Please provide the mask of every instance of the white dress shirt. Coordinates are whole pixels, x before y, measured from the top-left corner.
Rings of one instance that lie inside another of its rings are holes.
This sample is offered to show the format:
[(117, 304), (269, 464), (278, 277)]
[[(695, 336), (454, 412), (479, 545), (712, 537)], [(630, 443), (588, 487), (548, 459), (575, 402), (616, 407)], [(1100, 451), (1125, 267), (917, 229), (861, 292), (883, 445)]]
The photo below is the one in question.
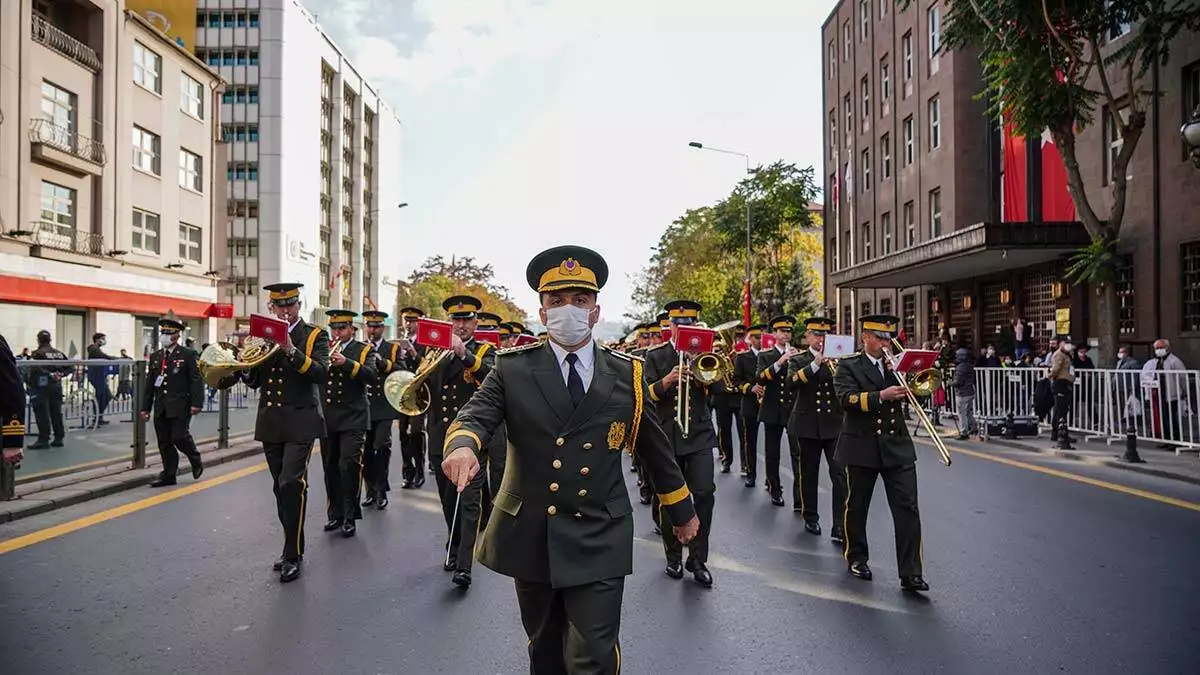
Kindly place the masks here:
[(877, 358), (873, 357), (869, 354), (866, 354), (868, 358), (871, 362), (879, 371), (882, 376), (886, 377), (883, 364), (883, 357)]
[[(587, 392), (593, 377), (595, 360), (595, 348), (593, 340), (589, 340), (587, 344), (577, 350), (578, 360), (575, 365), (576, 370), (582, 380), (584, 391)], [(565, 385), (569, 377), (570, 365), (565, 359), (570, 352), (551, 340), (548, 341), (558, 362)]]

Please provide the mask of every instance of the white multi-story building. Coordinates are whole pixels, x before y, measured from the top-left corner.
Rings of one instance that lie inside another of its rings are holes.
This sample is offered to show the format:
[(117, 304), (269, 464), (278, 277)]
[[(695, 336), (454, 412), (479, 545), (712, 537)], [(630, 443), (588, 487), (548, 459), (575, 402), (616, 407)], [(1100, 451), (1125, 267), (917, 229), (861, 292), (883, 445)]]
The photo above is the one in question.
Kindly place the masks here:
[(0, 4), (0, 330), (15, 349), (34, 346), (37, 331), (50, 330), (55, 345), (71, 356), (82, 356), (94, 332), (106, 333), (110, 354), (123, 349), (136, 358), (154, 341), (157, 318), (171, 310), (187, 323), (198, 345), (216, 337), (217, 275), (213, 251), (224, 252), (224, 228), (213, 228), (214, 213), (225, 213), (225, 173), (224, 147), (219, 138), (220, 76), (137, 14), (126, 11), (124, 0), (3, 0)]
[(236, 317), (223, 329), (245, 329), (249, 314), (265, 312), (266, 298), (261, 286), (278, 281), (303, 282), (302, 298), (314, 321), (324, 323), (324, 308), (392, 310), (396, 292), (384, 264), (398, 244), (400, 122), (375, 89), (367, 84), (299, 0), (198, 0), (197, 7), (196, 53), (230, 83), (222, 99), (223, 135), (229, 144), (227, 254), (222, 270), (221, 301), (232, 304)]

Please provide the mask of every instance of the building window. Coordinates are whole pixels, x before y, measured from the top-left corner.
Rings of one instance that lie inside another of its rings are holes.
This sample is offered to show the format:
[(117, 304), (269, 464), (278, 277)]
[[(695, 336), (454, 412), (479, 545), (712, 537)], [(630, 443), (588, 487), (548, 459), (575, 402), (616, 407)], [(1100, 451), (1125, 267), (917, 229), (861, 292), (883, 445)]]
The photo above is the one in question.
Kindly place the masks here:
[(940, 147), (940, 97), (936, 95), (928, 101), (929, 132), (930, 136), (929, 142), (931, 151)]
[(196, 118), (204, 120), (204, 89), (202, 84), (193, 78), (186, 74), (181, 74), (181, 109)]
[(842, 309), (842, 325), (841, 332), (844, 334), (853, 334), (854, 329), (852, 317), (852, 309), (850, 305), (845, 305)]
[(864, 76), (860, 82), (861, 110), (862, 130), (865, 131), (869, 128), (869, 123), (872, 111), (870, 97), (870, 87), (868, 77)]
[[(42, 89), (41, 108), (42, 118), (68, 133), (74, 133), (76, 128), (76, 120), (77, 100), (75, 94), (47, 81), (42, 81)], [(55, 140), (68, 140), (64, 138)]]
[(235, 295), (253, 295), (257, 293), (259, 286), (257, 277), (243, 277), (235, 279)]
[(186, 188), (199, 192), (203, 192), (203, 162), (202, 157), (184, 149), (180, 149), (180, 156), (179, 179), (180, 186)]
[(134, 82), (147, 89), (156, 93), (161, 93), (161, 57), (136, 40), (133, 46), (133, 78)]
[(885, 315), (892, 315), (892, 310), (893, 310), (891, 298), (880, 298), (879, 301), (879, 313)]
[(1200, 331), (1200, 240), (1181, 244), (1181, 263), (1180, 267), (1181, 295), (1182, 300), (1181, 307), (1182, 312), (1180, 330), (1184, 332), (1195, 332)]
[(843, 25), (843, 49), (842, 58), (843, 62), (849, 62), (851, 44), (851, 34), (850, 21), (846, 20)]
[(873, 259), (872, 245), (871, 230), (871, 226), (870, 222), (866, 222), (861, 225), (864, 256), (862, 260), (867, 261)]
[(942, 232), (941, 194), (939, 188), (935, 188), (929, 192), (930, 229), (931, 238), (939, 236)]
[[(1112, 24), (1109, 29), (1108, 39), (1110, 42), (1118, 39), (1131, 32), (1131, 22), (1127, 21), (1122, 21), (1120, 16), (1115, 16)], [(1108, 9), (1111, 4), (1111, 0), (1106, 0), (1104, 9)]]
[(863, 300), (860, 305), (860, 317), (868, 316), (872, 314), (872, 302), (869, 300)]
[(853, 249), (853, 240), (851, 236), (851, 229), (848, 225), (845, 229), (842, 241), (843, 244), (842, 249), (845, 255), (844, 266), (852, 266), (855, 262), (855, 253)]
[(884, 134), (881, 139), (880, 147), (881, 149), (881, 180), (888, 180), (891, 176), (891, 151), (890, 134)]
[(915, 244), (916, 236), (914, 202), (910, 201), (903, 205), (903, 214), (906, 231), (906, 247), (910, 247)]
[(904, 165), (908, 166), (912, 164), (914, 160), (914, 124), (913, 117), (909, 116), (904, 121), (904, 140), (905, 144), (904, 157)]
[(42, 180), (41, 189), (40, 223), (49, 228), (57, 235), (70, 236), (75, 232), (75, 222), (74, 218), (76, 191), (72, 189)]
[(829, 155), (831, 160), (835, 160), (837, 153), (837, 135), (838, 135), (836, 110), (831, 110), (829, 114)]
[(888, 62), (888, 57), (885, 55), (880, 62), (881, 99), (882, 98), (881, 104), (885, 111), (881, 114), (886, 114), (886, 107), (891, 98), (890, 85), (890, 66)]
[(140, 251), (157, 254), (160, 252), (160, 215), (134, 209), (132, 215), (132, 248)]
[(903, 61), (902, 76), (903, 80), (907, 82), (911, 80), (913, 75), (913, 58), (912, 35), (911, 30), (902, 35), (902, 57)]
[(837, 252), (838, 241), (836, 237), (830, 237), (827, 251), (830, 262), (830, 267), (832, 271), (837, 271), (839, 268), (839, 262)]
[[(1110, 108), (1104, 107), (1103, 111), (1104, 127), (1104, 142), (1108, 149), (1104, 159), (1104, 180), (1106, 185), (1112, 183), (1114, 179), (1114, 169), (1118, 157), (1123, 147), (1124, 141), (1115, 119), (1109, 112)], [(1123, 122), (1128, 122), (1129, 116), (1129, 107), (1121, 107), (1118, 112)]]
[(1134, 286), (1134, 267), (1132, 254), (1121, 255), (1115, 270), (1115, 288), (1119, 305), (1119, 331), (1121, 335), (1132, 336), (1137, 334), (1136, 323), (1136, 312)]
[[(870, 7), (870, 0), (860, 0), (859, 4), (860, 26), (860, 41), (864, 41), (868, 38), (871, 12)], [(889, 1), (887, 0), (880, 0), (883, 2)]]
[(258, 167), (256, 163), (240, 163), (238, 164), (232, 164), (227, 167), (227, 178), (230, 180), (243, 180), (258, 181)]
[(929, 43), (929, 52), (931, 60), (935, 59), (940, 51), (941, 43), (941, 11), (939, 5), (933, 5), (927, 10)]
[[(912, 339), (915, 334), (916, 317), (915, 304), (915, 294), (907, 294), (902, 297), (902, 327), (909, 339)], [(934, 339), (934, 335), (926, 335), (926, 339)]]
[(135, 125), (132, 130), (133, 156), (133, 163), (134, 167), (146, 172), (159, 176), (161, 172), (160, 159), (160, 153), (161, 141), (160, 137)]
[(835, 78), (836, 72), (837, 54), (835, 41), (831, 40), (828, 44), (828, 57), (827, 55), (828, 70), (827, 79), (832, 80)]
[(883, 241), (883, 254), (888, 255), (892, 253), (892, 225), (890, 212), (884, 212), (881, 217), (881, 226)]
[(880, 0), (879, 7), (880, 5), (880, 10), (879, 15), (881, 19), (885, 18), (889, 12), (889, 5), (892, 3), (888, 0)]
[(871, 172), (872, 161), (871, 158), (870, 148), (866, 148), (861, 152), (862, 174), (862, 191), (865, 193), (870, 191), (872, 187)]
[(848, 149), (851, 145), (852, 140), (853, 118), (853, 111), (850, 93), (844, 94), (843, 102), (845, 117), (845, 145)]
[[(1200, 62), (1194, 62), (1183, 69), (1182, 87), (1183, 93), (1183, 106), (1181, 124), (1186, 122), (1191, 116), (1193, 112), (1200, 109)], [(1190, 148), (1183, 141), (1183, 161), (1190, 161)]]
[(202, 262), (201, 242), (202, 234), (202, 228), (184, 223), (180, 223), (179, 228), (179, 255), (180, 259), (200, 263)]
[(223, 103), (229, 104), (236, 103), (247, 103), (256, 104), (259, 102), (258, 97), (258, 86), (246, 86), (244, 87), (234, 87), (224, 92), (222, 99)]
[(244, 238), (237, 238), (228, 240), (229, 255), (232, 257), (257, 257), (258, 242), (254, 239)]

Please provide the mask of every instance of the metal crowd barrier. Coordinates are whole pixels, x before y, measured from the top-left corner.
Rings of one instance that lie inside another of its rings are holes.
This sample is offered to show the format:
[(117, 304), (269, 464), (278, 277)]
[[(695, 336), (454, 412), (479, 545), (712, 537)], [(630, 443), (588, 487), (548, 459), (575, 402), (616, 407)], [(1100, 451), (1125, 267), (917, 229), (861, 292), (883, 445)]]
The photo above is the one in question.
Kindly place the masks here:
[[(1140, 441), (1173, 447), (1177, 455), (1185, 451), (1200, 451), (1200, 371), (1192, 370), (1181, 371), (1086, 369), (1076, 370), (1068, 426), (1070, 430), (1086, 438), (1100, 439), (1110, 443), (1124, 440), (1130, 432)], [(982, 432), (986, 435), (987, 422), (1005, 420), (1008, 416), (1033, 418), (1048, 430), (1053, 401), (1046, 367), (1013, 367), (1009, 368), (975, 368), (975, 393), (973, 408)], [(943, 414), (960, 419), (953, 388), (947, 388)]]

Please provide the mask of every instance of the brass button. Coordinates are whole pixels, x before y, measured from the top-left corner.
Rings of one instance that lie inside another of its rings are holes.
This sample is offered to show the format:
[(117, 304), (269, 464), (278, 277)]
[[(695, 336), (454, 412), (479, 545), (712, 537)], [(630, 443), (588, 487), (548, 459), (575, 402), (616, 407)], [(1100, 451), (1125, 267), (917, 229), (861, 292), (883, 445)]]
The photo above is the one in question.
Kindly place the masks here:
[(331, 403), (331, 399), (329, 398), (327, 398), (326, 401), (327, 403)]
[(442, 420), (444, 423), (449, 421), (447, 417), (443, 417)]
[(591, 442), (585, 442), (583, 445), (583, 449), (588, 450), (589, 450), (593, 447)]
[(580, 468), (580, 473), (585, 476), (589, 474), (590, 470), (589, 467), (584, 467)]
[(564, 445), (565, 441), (565, 439), (561, 437), (560, 437), (555, 440), (556, 445), (560, 447)]
[(552, 505), (548, 507), (547, 511), (548, 515), (552, 516), (556, 515), (557, 511), (557, 510), (556, 506)]
[(881, 435), (882, 434), (882, 430), (877, 430), (877, 435)]
[(553, 468), (556, 469), (561, 469), (562, 465), (562, 461), (558, 459), (555, 459), (552, 464)]
[(558, 483), (551, 483), (549, 486), (550, 491), (552, 492), (556, 492), (560, 489), (558, 488), (560, 487)]
[(587, 489), (582, 489), (577, 492), (579, 497), (586, 497), (587, 493)]

